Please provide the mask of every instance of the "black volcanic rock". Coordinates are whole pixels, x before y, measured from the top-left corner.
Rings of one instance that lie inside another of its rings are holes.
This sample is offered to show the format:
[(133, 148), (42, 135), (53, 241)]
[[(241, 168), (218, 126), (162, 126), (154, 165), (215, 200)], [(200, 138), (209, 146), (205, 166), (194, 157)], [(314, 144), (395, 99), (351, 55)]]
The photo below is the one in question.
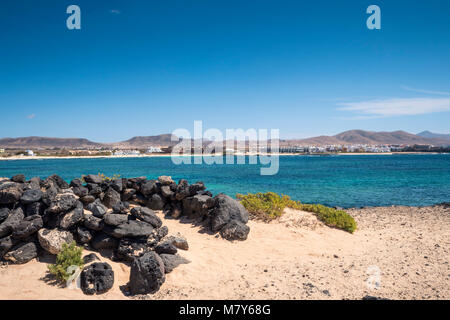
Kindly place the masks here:
[(9, 215), (4, 221), (4, 222), (0, 224), (0, 238), (10, 235), (13, 231), (20, 223), (24, 218), (24, 214), (22, 208), (19, 207), (14, 210), (11, 211)]
[(22, 195), (23, 191), (22, 187), (19, 183), (11, 182), (7, 182), (0, 185), (0, 204), (11, 204), (15, 203), (19, 201)]
[(20, 201), (25, 204), (29, 204), (40, 201), (42, 197), (43, 194), (41, 190), (33, 189), (28, 189), (30, 190), (26, 190), (22, 195)]
[(115, 188), (107, 188), (109, 189), (105, 192), (103, 200), (103, 203), (106, 207), (111, 208), (121, 202), (121, 197), (120, 193), (115, 190), (113, 189)]
[(32, 242), (28, 242), (26, 243), (20, 243), (14, 246), (9, 252), (5, 254), (3, 258), (15, 264), (24, 264), (37, 257), (38, 253), (38, 249), (36, 243)]
[(5, 207), (6, 208), (0, 208), (0, 223), (2, 223), (9, 215), (10, 211), (9, 209)]
[(12, 237), (19, 239), (23, 239), (28, 237), (34, 233), (35, 233), (43, 227), (43, 221), (41, 216), (39, 215), (34, 215), (24, 218), (20, 223), (13, 227)]
[(154, 229), (151, 225), (145, 222), (137, 220), (131, 220), (114, 228), (111, 233), (114, 237), (118, 238), (129, 237), (141, 237), (150, 235)]
[(26, 178), (25, 175), (21, 174), (20, 174), (13, 176), (11, 179), (11, 181), (19, 183), (24, 183), (26, 182)]
[(111, 267), (108, 263), (101, 263), (97, 262), (91, 264), (84, 268), (82, 272), (80, 277), (81, 281), (81, 288), (83, 292), (88, 295), (99, 294), (105, 293), (111, 289), (114, 283), (114, 273)]
[(98, 231), (102, 230), (104, 227), (104, 222), (102, 219), (89, 214), (85, 214), (84, 217), (84, 226), (89, 229), (91, 230)]
[(128, 286), (132, 295), (153, 293), (157, 291), (164, 282), (165, 280), (165, 272), (164, 263), (160, 257), (156, 253), (152, 252), (147, 252), (142, 256), (134, 260), (131, 266), (130, 275), (130, 280)]
[(131, 215), (135, 216), (138, 219), (146, 222), (150, 224), (154, 227), (156, 228), (160, 228), (162, 226), (162, 222), (160, 218), (150, 209), (145, 207), (135, 207), (131, 209)]
[(102, 182), (102, 178), (98, 175), (89, 174), (89, 175), (84, 176), (84, 181), (87, 183), (97, 184), (101, 184)]

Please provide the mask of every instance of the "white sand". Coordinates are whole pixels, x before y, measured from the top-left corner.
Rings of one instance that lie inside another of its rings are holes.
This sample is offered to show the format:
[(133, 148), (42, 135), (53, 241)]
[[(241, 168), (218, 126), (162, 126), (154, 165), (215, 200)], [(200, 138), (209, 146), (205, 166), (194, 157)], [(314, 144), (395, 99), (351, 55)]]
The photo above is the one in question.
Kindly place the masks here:
[[(280, 221), (268, 223), (253, 221), (248, 222), (251, 229), (248, 240), (241, 242), (230, 242), (199, 231), (198, 227), (175, 220), (163, 219), (171, 234), (179, 232), (187, 238), (191, 249), (187, 251), (179, 250), (180, 254), (190, 260), (189, 264), (182, 265), (166, 276), (166, 281), (157, 294), (145, 296), (147, 299), (360, 299), (366, 295), (397, 299), (450, 299), (449, 245), (450, 241), (450, 209), (442, 207), (422, 208), (395, 207), (358, 210), (351, 211), (358, 223), (359, 229), (353, 234), (323, 226), (312, 214), (288, 209)], [(86, 296), (79, 289), (73, 290), (59, 287), (44, 281), (47, 263), (32, 261), (24, 265), (10, 265), (0, 270), (0, 299), (130, 299), (122, 294), (120, 286), (126, 285), (129, 277), (129, 268), (126, 264), (112, 262), (103, 258), (111, 264), (115, 273), (115, 285), (106, 295)], [(367, 286), (368, 270), (371, 266), (377, 266), (381, 272), (379, 289), (371, 289)]]

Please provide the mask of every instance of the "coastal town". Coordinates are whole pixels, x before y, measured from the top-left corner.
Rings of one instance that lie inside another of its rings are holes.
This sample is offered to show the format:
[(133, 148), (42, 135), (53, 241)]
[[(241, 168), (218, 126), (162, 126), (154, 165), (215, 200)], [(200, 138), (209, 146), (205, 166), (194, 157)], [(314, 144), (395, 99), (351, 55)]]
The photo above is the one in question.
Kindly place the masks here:
[[(379, 145), (361, 144), (339, 145), (326, 145), (322, 146), (314, 145), (281, 145), (276, 149), (262, 147), (252, 149), (248, 145), (240, 146), (237, 143), (234, 148), (223, 148), (222, 154), (234, 154), (238, 155), (247, 154), (253, 154), (276, 153), (290, 155), (321, 155), (354, 154), (383, 154), (421, 152), (444, 153), (450, 152), (450, 146), (418, 145)], [(0, 158), (23, 157), (23, 158), (44, 157), (115, 157), (121, 157), (169, 155), (173, 152), (173, 146), (150, 146), (147, 148), (125, 149), (100, 147), (84, 148), (38, 148), (34, 149), (0, 148)], [(198, 149), (192, 148), (191, 154), (201, 153)], [(204, 146), (201, 151), (204, 153), (206, 148)], [(257, 150), (256, 152), (251, 150)]]

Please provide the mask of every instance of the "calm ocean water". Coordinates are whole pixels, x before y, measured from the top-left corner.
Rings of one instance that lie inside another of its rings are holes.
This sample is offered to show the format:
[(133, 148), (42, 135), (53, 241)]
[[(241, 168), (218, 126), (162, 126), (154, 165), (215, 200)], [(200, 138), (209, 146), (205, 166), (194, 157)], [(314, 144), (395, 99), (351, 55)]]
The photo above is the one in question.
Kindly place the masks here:
[(109, 176), (119, 174), (124, 177), (146, 176), (153, 179), (161, 175), (170, 175), (176, 180), (183, 178), (190, 182), (203, 181), (214, 194), (223, 192), (232, 196), (239, 193), (272, 191), (289, 195), (293, 199), (308, 203), (320, 203), (331, 206), (350, 207), (400, 205), (422, 206), (450, 201), (450, 154), (428, 155), (384, 155), (352, 156), (280, 156), (280, 169), (278, 174), (273, 176), (259, 176), (260, 165), (174, 165), (169, 157), (139, 158), (81, 159), (61, 159), (0, 161), (0, 176), (10, 177), (19, 173), (25, 174), (28, 179), (34, 176), (47, 177), (55, 172), (68, 181), (84, 174), (101, 172)]

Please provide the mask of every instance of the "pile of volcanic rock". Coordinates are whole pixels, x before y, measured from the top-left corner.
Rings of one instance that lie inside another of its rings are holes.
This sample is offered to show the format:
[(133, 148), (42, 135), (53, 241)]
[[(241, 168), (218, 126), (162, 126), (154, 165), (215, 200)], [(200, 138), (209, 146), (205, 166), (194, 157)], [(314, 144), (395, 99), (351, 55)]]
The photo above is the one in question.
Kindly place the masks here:
[[(110, 257), (116, 261), (123, 261), (131, 263), (131, 273), (128, 288), (130, 294), (144, 294), (157, 291), (165, 279), (165, 274), (172, 271), (179, 264), (189, 262), (177, 254), (178, 249), (188, 250), (188, 242), (181, 236), (168, 236), (168, 229), (153, 210), (162, 210), (168, 218), (185, 218), (202, 224), (208, 231), (219, 234), (227, 240), (245, 240), (249, 232), (248, 221), (248, 213), (239, 202), (223, 194), (213, 197), (201, 181), (190, 185), (183, 179), (176, 183), (169, 176), (162, 176), (155, 180), (149, 180), (145, 177), (107, 180), (98, 175), (87, 175), (82, 179), (75, 179), (69, 184), (56, 174), (44, 179), (37, 177), (27, 180), (24, 175), (17, 175), (11, 178), (0, 178), (0, 259), (10, 263), (23, 264), (38, 256), (43, 250), (54, 255), (59, 254), (63, 243), (69, 243), (74, 240), (88, 249), (99, 251), (107, 249), (114, 254)], [(106, 263), (96, 262), (86, 267), (81, 274), (81, 286), (84, 292), (88, 294), (107, 292), (112, 286), (114, 277), (111, 267)]]

